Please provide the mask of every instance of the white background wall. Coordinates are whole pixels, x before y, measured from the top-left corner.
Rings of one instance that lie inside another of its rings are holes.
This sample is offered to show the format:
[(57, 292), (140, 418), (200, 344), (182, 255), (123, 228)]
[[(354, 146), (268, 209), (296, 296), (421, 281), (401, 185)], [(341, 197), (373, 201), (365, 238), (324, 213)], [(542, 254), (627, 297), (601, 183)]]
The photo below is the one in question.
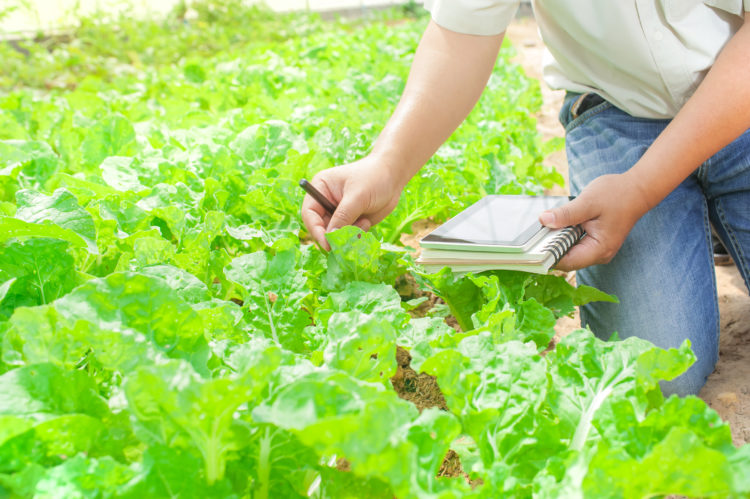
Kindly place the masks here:
[[(180, 0), (161, 0), (155, 1), (137, 0), (0, 0), (0, 34), (27, 33), (56, 31), (75, 24), (78, 16), (100, 11), (131, 11), (138, 16), (163, 15), (177, 5)], [(264, 2), (271, 8), (279, 12), (310, 9), (316, 11), (328, 11), (385, 6), (406, 3), (408, 0), (246, 0), (252, 3)], [(10, 8), (15, 9), (8, 15), (1, 15)]]

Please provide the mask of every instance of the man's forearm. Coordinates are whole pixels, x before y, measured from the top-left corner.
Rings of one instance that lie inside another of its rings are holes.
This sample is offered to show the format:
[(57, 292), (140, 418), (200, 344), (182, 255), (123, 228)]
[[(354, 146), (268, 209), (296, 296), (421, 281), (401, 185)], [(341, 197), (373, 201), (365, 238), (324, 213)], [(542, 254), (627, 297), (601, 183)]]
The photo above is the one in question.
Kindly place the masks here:
[(461, 34), (442, 28), (432, 21), (428, 26), (418, 47), (402, 97), (393, 114), (374, 145), (372, 154), (383, 159), (385, 164), (394, 170), (392, 174), (403, 185), (419, 170), (465, 118), (479, 99), (493, 68), (504, 35), (490, 36), (478, 36)]
[(750, 47), (750, 14), (746, 14), (744, 26), (739, 30), (725, 47), (704, 80), (682, 109), (636, 165), (627, 173), (640, 188), (648, 207), (655, 206), (706, 160), (735, 139), (750, 127)]

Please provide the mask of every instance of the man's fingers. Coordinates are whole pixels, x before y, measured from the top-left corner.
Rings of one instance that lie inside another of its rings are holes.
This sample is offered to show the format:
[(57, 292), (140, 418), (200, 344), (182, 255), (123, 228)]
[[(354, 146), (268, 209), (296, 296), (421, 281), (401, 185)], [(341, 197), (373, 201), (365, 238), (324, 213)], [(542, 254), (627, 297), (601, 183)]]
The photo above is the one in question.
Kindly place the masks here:
[(591, 204), (583, 197), (579, 197), (559, 207), (544, 212), (540, 215), (539, 220), (544, 226), (555, 229), (580, 224), (593, 218), (598, 214), (591, 213)]
[(586, 236), (569, 250), (565, 256), (555, 266), (556, 269), (566, 271), (578, 270), (592, 264), (597, 257), (596, 251), (597, 249), (597, 244), (591, 244), (591, 238)]
[(326, 232), (330, 232), (334, 230), (345, 226), (354, 224), (359, 218), (363, 210), (363, 205), (362, 196), (355, 194), (347, 193), (341, 201), (326, 228)]
[(325, 250), (329, 250), (330, 247), (325, 237), (326, 228), (328, 224), (329, 218), (322, 206), (308, 195), (304, 198), (301, 210), (301, 216), (304, 224), (313, 240)]
[(322, 226), (315, 226), (310, 232), (311, 237), (315, 240), (322, 249), (326, 251), (330, 251), (330, 245), (325, 237), (325, 228)]
[(372, 226), (372, 225), (371, 221), (367, 218), (361, 218), (355, 222), (354, 225), (358, 227), (364, 231), (369, 231), (369, 230)]
[(312, 210), (304, 210), (302, 218), (312, 239), (321, 247), (327, 251), (330, 250), (330, 246), (325, 237), (327, 223), (325, 218), (321, 217), (319, 214)]
[(555, 266), (556, 269), (566, 271), (578, 270), (593, 265), (607, 263), (614, 257), (616, 251), (611, 250), (604, 248), (600, 242), (590, 235), (586, 235), (575, 245), (566, 254)]

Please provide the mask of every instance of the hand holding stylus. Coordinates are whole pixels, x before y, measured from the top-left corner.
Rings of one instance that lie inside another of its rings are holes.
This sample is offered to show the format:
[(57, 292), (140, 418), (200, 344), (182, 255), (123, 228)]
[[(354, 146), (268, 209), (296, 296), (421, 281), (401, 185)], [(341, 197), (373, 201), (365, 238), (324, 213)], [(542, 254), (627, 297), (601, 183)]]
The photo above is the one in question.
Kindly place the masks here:
[(335, 205), (329, 200), (319, 191), (309, 183), (306, 179), (301, 179), (299, 184), (309, 195), (323, 207), (328, 215), (333, 215), (335, 211), (337, 206)]
[(325, 250), (331, 250), (324, 234), (347, 225), (355, 225), (366, 231), (373, 225), (379, 222), (395, 208), (404, 185), (390, 176), (387, 169), (374, 159), (368, 156), (354, 163), (325, 170), (319, 173), (309, 182), (299, 182), (308, 193), (304, 199), (301, 210), (302, 219), (312, 239)]

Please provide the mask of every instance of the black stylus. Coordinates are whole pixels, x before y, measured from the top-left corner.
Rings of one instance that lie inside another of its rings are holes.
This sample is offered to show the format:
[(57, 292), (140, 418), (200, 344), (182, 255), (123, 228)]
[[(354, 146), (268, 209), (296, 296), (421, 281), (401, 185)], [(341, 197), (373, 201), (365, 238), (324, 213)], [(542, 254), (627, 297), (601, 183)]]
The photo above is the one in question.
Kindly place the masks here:
[(337, 207), (319, 191), (309, 183), (306, 179), (299, 180), (299, 185), (319, 203), (327, 211), (329, 215), (333, 215)]

